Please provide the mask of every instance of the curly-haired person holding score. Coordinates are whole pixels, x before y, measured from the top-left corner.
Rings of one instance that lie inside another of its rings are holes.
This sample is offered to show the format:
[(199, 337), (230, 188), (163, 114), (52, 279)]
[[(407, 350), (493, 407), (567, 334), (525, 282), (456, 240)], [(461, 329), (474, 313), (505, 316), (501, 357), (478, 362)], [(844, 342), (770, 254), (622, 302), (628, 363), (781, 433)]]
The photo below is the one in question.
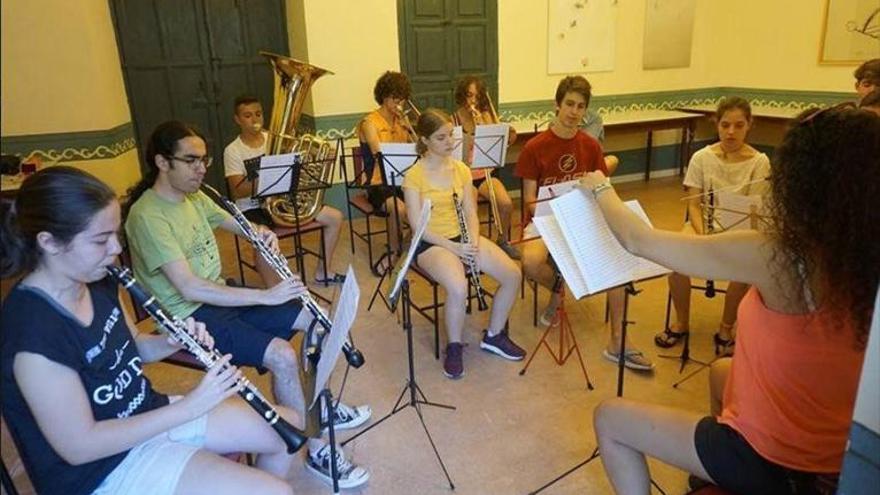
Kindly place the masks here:
[(654, 230), (629, 212), (602, 174), (594, 171), (580, 181), (585, 194), (592, 194), (620, 243), (629, 251), (685, 274), (706, 278), (735, 280), (752, 285), (739, 306), (737, 351), (733, 358), (720, 361), (712, 369), (712, 416), (624, 399), (605, 400), (595, 411), (595, 428), (605, 470), (617, 494), (649, 494), (648, 456), (654, 457), (734, 492), (753, 494), (834, 493), (849, 431), (875, 294), (880, 280), (880, 223), (875, 220), (880, 204), (880, 118), (865, 110), (836, 107), (824, 110), (811, 109), (801, 114), (778, 148), (771, 170), (770, 231), (736, 231), (706, 237)]

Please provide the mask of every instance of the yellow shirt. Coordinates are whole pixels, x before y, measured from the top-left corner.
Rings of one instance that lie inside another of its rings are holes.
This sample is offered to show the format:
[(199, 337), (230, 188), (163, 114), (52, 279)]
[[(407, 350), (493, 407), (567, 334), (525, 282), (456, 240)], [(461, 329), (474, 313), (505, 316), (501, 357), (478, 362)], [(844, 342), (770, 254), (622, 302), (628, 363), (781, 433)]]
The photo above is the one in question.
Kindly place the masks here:
[(414, 189), (420, 193), (422, 199), (430, 199), (432, 204), (432, 211), (428, 226), (429, 231), (448, 239), (460, 236), (460, 230), (452, 199), (453, 192), (457, 193), (459, 201), (464, 201), (464, 187), (472, 187), (472, 183), (470, 170), (462, 161), (452, 160), (452, 178), (451, 185), (439, 186), (431, 183), (426, 176), (424, 163), (420, 160), (406, 172), (402, 187)]

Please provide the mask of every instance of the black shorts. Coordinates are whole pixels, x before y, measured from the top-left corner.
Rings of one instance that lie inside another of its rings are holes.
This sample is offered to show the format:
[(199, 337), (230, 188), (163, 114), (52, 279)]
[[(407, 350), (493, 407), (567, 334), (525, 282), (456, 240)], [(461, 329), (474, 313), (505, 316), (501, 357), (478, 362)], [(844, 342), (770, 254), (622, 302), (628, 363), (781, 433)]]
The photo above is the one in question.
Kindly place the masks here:
[(270, 215), (262, 208), (253, 208), (243, 212), (244, 217), (248, 219), (252, 223), (265, 226), (269, 228), (277, 227)]
[(262, 367), (266, 349), (273, 338), (280, 338), (289, 341), (295, 333), (293, 326), (302, 308), (300, 301), (295, 299), (283, 304), (274, 306), (264, 306), (222, 307), (206, 304), (199, 307), (191, 316), (197, 320), (203, 322), (215, 341), (215, 347), (222, 353), (232, 354), (232, 364)]
[(773, 495), (795, 494), (802, 495), (817, 495), (834, 494), (837, 486), (837, 475), (818, 474), (794, 470), (774, 463), (760, 456), (737, 431), (725, 424), (718, 423), (715, 417), (708, 416), (702, 419), (697, 425), (694, 436), (694, 443), (699, 458), (705, 470), (719, 487), (738, 494)]
[(374, 212), (384, 212), (386, 199), (394, 196), (403, 200), (403, 194), (401, 186), (373, 185), (366, 187), (367, 199), (373, 208)]
[[(424, 240), (421, 240), (415, 251), (414, 258), (417, 262), (418, 257), (424, 252), (430, 248), (436, 246), (436, 245), (428, 242)], [(448, 239), (453, 242), (460, 242), (461, 236), (458, 236)]]

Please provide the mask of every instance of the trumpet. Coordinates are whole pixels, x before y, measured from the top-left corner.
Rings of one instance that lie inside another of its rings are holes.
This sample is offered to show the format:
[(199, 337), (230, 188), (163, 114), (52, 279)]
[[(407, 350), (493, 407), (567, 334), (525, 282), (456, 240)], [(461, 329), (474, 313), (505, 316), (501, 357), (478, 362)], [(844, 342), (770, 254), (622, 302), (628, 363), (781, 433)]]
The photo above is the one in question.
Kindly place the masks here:
[[(479, 273), (476, 266), (476, 262), (473, 257), (469, 257), (465, 263), (470, 281), (475, 290), (478, 304), (478, 311), (485, 311), (488, 307), (485, 298), (485, 292), (481, 284)], [(453, 201), (461, 235), (459, 241), (466, 244), (470, 243), (470, 235), (462, 205), (457, 193), (453, 192)]]
[[(196, 340), (187, 330), (183, 321), (176, 316), (170, 315), (148, 291), (137, 282), (129, 268), (111, 265), (106, 268), (110, 275), (124, 288), (130, 293), (135, 301), (176, 341), (197, 358), (199, 362), (209, 369), (218, 363), (223, 357), (215, 348), (208, 348)], [(273, 429), (281, 437), (287, 448), (287, 453), (291, 454), (299, 450), (307, 439), (304, 433), (287, 422), (273, 406), (246, 377), (243, 376), (237, 380), (238, 393)]]

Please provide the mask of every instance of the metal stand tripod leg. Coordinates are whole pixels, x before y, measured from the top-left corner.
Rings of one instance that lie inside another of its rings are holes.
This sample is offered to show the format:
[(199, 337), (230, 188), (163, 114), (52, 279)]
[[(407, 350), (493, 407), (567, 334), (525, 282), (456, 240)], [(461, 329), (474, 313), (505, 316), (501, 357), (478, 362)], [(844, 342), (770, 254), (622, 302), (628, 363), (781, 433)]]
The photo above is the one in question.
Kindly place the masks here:
[[(581, 369), (583, 373), (588, 390), (593, 390), (594, 388), (588, 376), (576, 338), (564, 307), (565, 303), (565, 296), (564, 289), (560, 288), (557, 292), (560, 298), (560, 302), (552, 320), (545, 330), (541, 338), (535, 347), (524, 366), (518, 375), (523, 376), (527, 371), (535, 356), (542, 346), (546, 348), (556, 364), (560, 366), (564, 365), (572, 354), (575, 351)], [(553, 350), (547, 340), (551, 331), (558, 324), (559, 330), (559, 336), (558, 351)]]
[[(636, 295), (640, 292), (635, 289), (632, 283), (625, 285), (625, 294), (621, 328), (621, 338), (618, 361), (617, 397), (622, 397), (624, 388), (624, 376), (627, 327), (633, 322), (628, 321), (628, 317), (629, 299), (631, 295)], [(588, 458), (538, 489), (530, 493), (530, 495), (536, 494), (551, 486), (560, 480), (596, 459), (600, 456), (597, 446)], [(651, 478), (651, 483), (662, 495), (666, 495), (665, 491)]]
[[(412, 336), (411, 307), (408, 279), (403, 281), (401, 298), (403, 326), (407, 337), (408, 373), (407, 381), (392, 409), (388, 414), (342, 443), (343, 446), (371, 430), (407, 407), (412, 407), (416, 412), (434, 453), (451, 489), (455, 489), (453, 482), (428, 429), (421, 410), (422, 405), (452, 410), (457, 409), (453, 406), (428, 401), (415, 379), (413, 343)], [(404, 398), (408, 392), (409, 398), (405, 403)]]

